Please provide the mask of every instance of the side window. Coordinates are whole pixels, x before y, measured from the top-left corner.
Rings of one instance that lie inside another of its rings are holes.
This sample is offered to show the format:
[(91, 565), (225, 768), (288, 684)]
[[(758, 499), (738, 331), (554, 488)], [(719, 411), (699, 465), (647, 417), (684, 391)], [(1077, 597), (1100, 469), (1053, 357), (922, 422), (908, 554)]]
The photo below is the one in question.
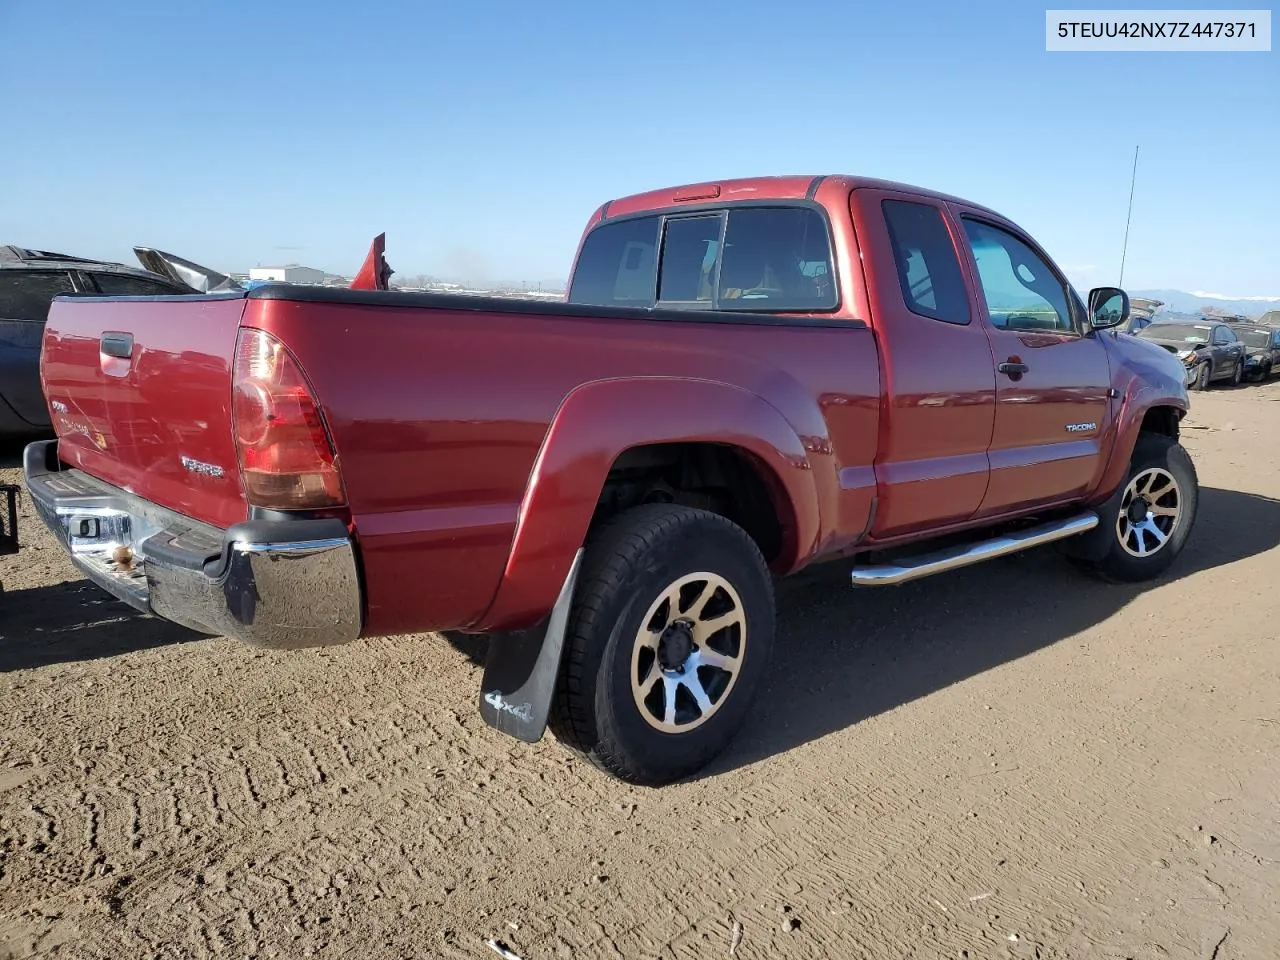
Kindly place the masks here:
[(889, 234), (902, 295), (908, 309), (921, 316), (956, 324), (967, 324), (970, 320), (970, 306), (957, 254), (940, 210), (930, 205), (910, 201), (884, 200), (882, 206)]
[(660, 218), (655, 216), (624, 220), (601, 226), (591, 231), (586, 238), (576, 264), (568, 298), (570, 303), (598, 306), (630, 306), (649, 307), (653, 302), (656, 279), (656, 258)]
[(179, 295), (181, 291), (176, 290), (168, 284), (126, 274), (108, 273), (93, 273), (92, 276), (101, 294), (107, 296), (134, 296)]
[(832, 310), (838, 303), (829, 235), (825, 219), (814, 208), (798, 207), (748, 207), (729, 210), (716, 306), (720, 309), (805, 312)]
[(73, 293), (74, 288), (70, 275), (64, 272), (30, 272), (22, 270), (0, 271), (0, 319), (43, 322), (47, 319), (52, 300), (55, 296)]
[(1032, 332), (1077, 333), (1065, 289), (1044, 260), (1020, 239), (1005, 230), (983, 222), (964, 218), (964, 227), (977, 267), (988, 311), (993, 325), (997, 328)]

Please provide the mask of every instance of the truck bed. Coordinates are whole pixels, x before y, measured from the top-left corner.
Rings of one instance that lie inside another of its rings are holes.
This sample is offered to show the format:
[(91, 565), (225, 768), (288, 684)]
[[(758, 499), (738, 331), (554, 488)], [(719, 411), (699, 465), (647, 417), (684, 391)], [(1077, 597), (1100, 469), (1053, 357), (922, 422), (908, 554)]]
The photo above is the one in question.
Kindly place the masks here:
[[(263, 329), (286, 343), (313, 387), (332, 434), (367, 588), (365, 632), (381, 634), (482, 624), (507, 567), (524, 502), (539, 485), (560, 507), (539, 514), (547, 529), (578, 522), (584, 496), (621, 449), (645, 441), (645, 425), (685, 420), (691, 439), (726, 427), (700, 415), (696, 391), (713, 386), (761, 399), (805, 441), (800, 456), (830, 460), (829, 431), (865, 437), (864, 447), (831, 472), (842, 528), (858, 530), (871, 505), (880, 377), (873, 335), (864, 322), (836, 317), (595, 307), (502, 298), (303, 287), (279, 284), (228, 295), (174, 298), (77, 298), (54, 301), (45, 348), (49, 399), (69, 408), (59, 434), (61, 460), (162, 506), (223, 528), (249, 517), (228, 430), (232, 357), (238, 326)], [(535, 468), (557, 410), (587, 386), (625, 378), (644, 382), (643, 400), (630, 410), (610, 411), (576, 441), (576, 463), (558, 475), (538, 476)], [(101, 335), (110, 330), (133, 333), (137, 362), (125, 376), (112, 376), (99, 357)], [(221, 478), (183, 469), (182, 456), (223, 469)], [(769, 464), (774, 471), (812, 470), (807, 462)]]

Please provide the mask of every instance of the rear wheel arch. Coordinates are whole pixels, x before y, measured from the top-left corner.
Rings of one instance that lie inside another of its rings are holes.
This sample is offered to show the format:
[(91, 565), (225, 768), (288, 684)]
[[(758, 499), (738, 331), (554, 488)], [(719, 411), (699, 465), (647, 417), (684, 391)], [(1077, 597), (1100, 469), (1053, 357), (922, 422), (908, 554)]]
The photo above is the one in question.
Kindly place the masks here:
[(574, 557), (597, 519), (612, 514), (607, 506), (610, 483), (618, 480), (618, 471), (654, 459), (654, 450), (684, 449), (704, 458), (711, 448), (720, 448), (719, 461), (731, 456), (747, 491), (764, 487), (782, 530), (770, 531), (757, 510), (744, 512), (757, 543), (778, 537), (771, 565), (779, 572), (791, 572), (815, 550), (827, 521), (834, 517), (838, 482), (837, 466), (828, 445), (802, 438), (780, 411), (758, 395), (729, 383), (689, 378), (639, 377), (588, 382), (569, 393), (553, 418), (529, 478), (503, 576), (487, 612), (467, 629), (474, 631), (512, 630), (531, 626), (552, 607)]
[(739, 445), (699, 441), (671, 443), (650, 443), (633, 446), (621, 451), (610, 466), (590, 525), (594, 529), (628, 508), (645, 503), (670, 503), (707, 510), (728, 519), (749, 534), (770, 566), (785, 562), (797, 553), (797, 514), (780, 477), (759, 456)]

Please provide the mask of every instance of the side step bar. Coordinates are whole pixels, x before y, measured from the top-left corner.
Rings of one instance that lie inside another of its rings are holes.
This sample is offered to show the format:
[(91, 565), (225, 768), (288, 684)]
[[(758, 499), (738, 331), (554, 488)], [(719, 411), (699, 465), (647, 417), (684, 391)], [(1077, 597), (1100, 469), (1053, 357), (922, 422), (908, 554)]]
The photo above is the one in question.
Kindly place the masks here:
[(855, 587), (895, 585), (972, 565), (1087, 532), (1095, 528), (1100, 520), (1095, 512), (1087, 512), (1063, 521), (1057, 521), (991, 539), (907, 558), (892, 564), (855, 567), (852, 572), (852, 582)]

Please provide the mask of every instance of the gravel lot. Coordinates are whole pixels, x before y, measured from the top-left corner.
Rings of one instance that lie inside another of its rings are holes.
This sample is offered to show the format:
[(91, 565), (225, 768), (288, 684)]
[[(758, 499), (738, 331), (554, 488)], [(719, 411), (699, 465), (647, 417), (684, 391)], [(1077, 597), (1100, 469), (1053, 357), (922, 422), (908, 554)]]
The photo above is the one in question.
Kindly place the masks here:
[[(1280, 580), (1280, 384), (1198, 393), (1184, 437), (1203, 482), (1200, 519), (1185, 553), (1164, 581), (1144, 589), (1099, 585), (1045, 550), (884, 592), (852, 592), (837, 565), (782, 584), (779, 653), (756, 719), (707, 777), (660, 791), (625, 787), (568, 758), (551, 738), (530, 748), (484, 727), (475, 708), (480, 668), (439, 636), (421, 635), (363, 641), (331, 650), (271, 655), (139, 617), (81, 580), (25, 510), (22, 553), (0, 565), (0, 957), (498, 957), (483, 942), (493, 936), (525, 960), (574, 957), (729, 957), (773, 957), (1264, 958), (1280, 956)], [(0, 482), (19, 478), (14, 449), (0, 461)]]

